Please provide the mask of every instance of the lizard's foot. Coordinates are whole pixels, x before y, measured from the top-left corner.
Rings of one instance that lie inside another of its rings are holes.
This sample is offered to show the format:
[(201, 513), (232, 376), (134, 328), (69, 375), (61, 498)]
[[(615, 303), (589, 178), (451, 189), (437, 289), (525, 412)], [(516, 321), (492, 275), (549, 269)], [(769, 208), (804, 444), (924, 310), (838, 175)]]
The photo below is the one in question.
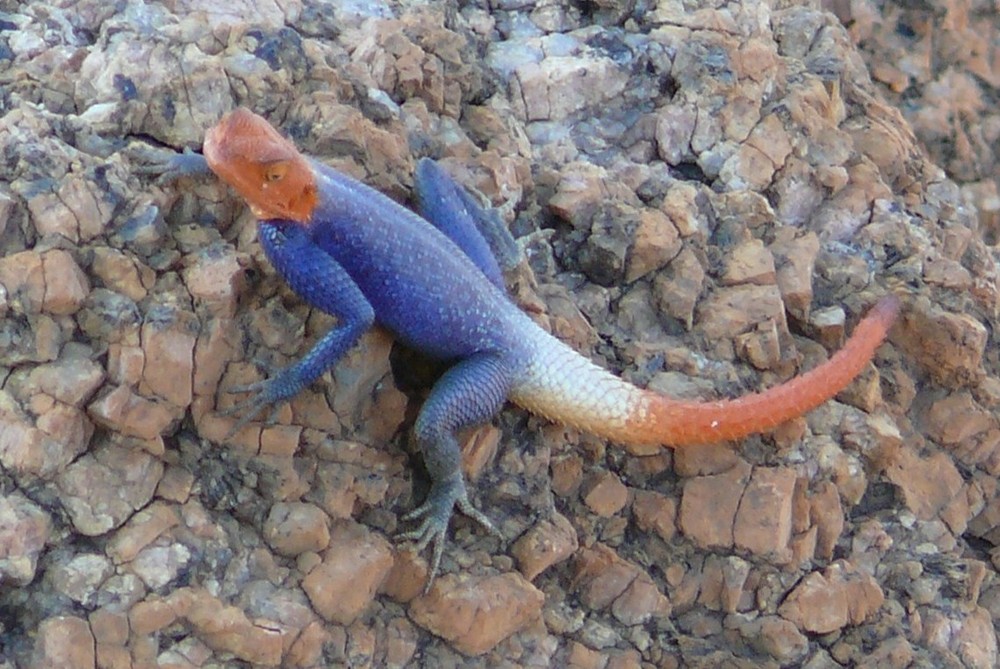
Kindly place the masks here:
[(503, 271), (508, 272), (518, 267), (526, 257), (524, 249), (512, 235), (495, 209), (482, 206), (469, 196), (477, 210), (473, 214), (477, 228), (486, 241), (490, 249)]
[(276, 422), (282, 403), (296, 394), (301, 388), (301, 384), (296, 381), (294, 374), (287, 369), (268, 379), (249, 384), (228, 388), (225, 392), (232, 394), (250, 393), (250, 397), (225, 409), (218, 411), (219, 415), (227, 417), (241, 414), (238, 420), (226, 435), (226, 440), (230, 439), (238, 432), (245, 427), (265, 409), (270, 405), (272, 409), (264, 424), (270, 425)]
[(159, 183), (168, 182), (184, 176), (200, 176), (211, 173), (204, 156), (185, 147), (182, 153), (172, 155), (168, 158), (145, 165), (141, 165), (135, 168), (136, 173), (156, 176)]
[(427, 583), (424, 589), (425, 594), (430, 589), (437, 574), (445, 545), (447, 529), (455, 507), (481, 525), (491, 534), (502, 540), (503, 536), (485, 514), (475, 508), (469, 499), (463, 481), (459, 479), (455, 482), (435, 482), (426, 501), (417, 508), (403, 516), (404, 521), (424, 519), (416, 529), (399, 535), (400, 540), (414, 541), (414, 550), (420, 553), (431, 543), (432, 547), (431, 564)]

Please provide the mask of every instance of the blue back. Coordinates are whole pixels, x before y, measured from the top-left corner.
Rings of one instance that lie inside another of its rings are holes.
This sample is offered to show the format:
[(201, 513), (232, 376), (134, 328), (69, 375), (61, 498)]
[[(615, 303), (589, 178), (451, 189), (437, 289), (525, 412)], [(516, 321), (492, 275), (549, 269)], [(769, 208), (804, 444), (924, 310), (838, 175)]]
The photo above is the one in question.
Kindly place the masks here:
[(493, 285), (459, 247), (427, 221), (373, 189), (313, 160), (320, 200), (309, 227), (312, 240), (344, 268), (373, 307), (377, 322), (391, 331), (400, 341), (427, 354), (443, 359), (461, 358), (482, 351), (510, 352), (516, 345), (513, 335), (511, 312), (520, 313), (497, 287)]

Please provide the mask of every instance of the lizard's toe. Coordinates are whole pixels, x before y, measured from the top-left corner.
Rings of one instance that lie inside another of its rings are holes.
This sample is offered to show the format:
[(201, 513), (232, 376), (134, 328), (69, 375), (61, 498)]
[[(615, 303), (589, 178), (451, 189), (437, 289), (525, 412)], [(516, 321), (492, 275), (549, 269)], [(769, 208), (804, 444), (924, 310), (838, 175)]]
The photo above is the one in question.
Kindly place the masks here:
[(474, 520), (479, 524), (490, 534), (499, 539), (503, 540), (503, 535), (499, 530), (487, 516), (473, 505), (467, 496), (462, 496), (455, 504), (463, 514)]
[(492, 535), (502, 540), (502, 535), (488, 517), (477, 509), (469, 500), (463, 484), (459, 481), (459, 485), (435, 485), (424, 503), (403, 516), (403, 521), (423, 520), (418, 527), (411, 531), (400, 534), (398, 538), (405, 541), (413, 541), (415, 552), (422, 552), (428, 545), (432, 545), (431, 563), (425, 592), (430, 588), (437, 574), (447, 538), (447, 529), (455, 507), (481, 525)]
[[(437, 575), (447, 539), (446, 536), (448, 523), (432, 515), (428, 515), (420, 525), (414, 530), (400, 534), (398, 539), (414, 542), (413, 549), (415, 553), (421, 553), (428, 545), (432, 545), (432, 551), (427, 580), (424, 589), (425, 593), (429, 591)], [(413, 520), (416, 513), (423, 515), (427, 513), (426, 504), (403, 517), (407, 520)]]

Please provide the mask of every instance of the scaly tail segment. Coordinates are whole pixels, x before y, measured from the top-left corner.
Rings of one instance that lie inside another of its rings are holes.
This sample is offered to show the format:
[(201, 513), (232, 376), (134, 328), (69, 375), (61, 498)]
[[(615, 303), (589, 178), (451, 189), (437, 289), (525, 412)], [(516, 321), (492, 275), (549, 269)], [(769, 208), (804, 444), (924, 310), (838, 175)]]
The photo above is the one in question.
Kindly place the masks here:
[(733, 440), (769, 430), (818, 406), (845, 388), (866, 366), (887, 334), (899, 311), (899, 299), (891, 295), (882, 299), (859, 324), (843, 348), (819, 367), (766, 391), (731, 400), (711, 401), (681, 401), (637, 388), (591, 363), (549, 336), (536, 342), (532, 365), (510, 395), (514, 402), (537, 413), (625, 445), (661, 444), (674, 447)]

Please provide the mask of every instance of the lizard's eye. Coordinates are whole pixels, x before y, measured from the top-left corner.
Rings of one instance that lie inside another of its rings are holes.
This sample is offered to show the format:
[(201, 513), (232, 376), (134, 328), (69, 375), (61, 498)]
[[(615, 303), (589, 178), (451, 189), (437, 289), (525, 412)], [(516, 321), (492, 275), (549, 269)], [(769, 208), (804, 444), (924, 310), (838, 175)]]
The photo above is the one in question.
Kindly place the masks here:
[(281, 161), (265, 165), (264, 178), (265, 182), (275, 182), (285, 177), (288, 171), (289, 166), (287, 161)]

